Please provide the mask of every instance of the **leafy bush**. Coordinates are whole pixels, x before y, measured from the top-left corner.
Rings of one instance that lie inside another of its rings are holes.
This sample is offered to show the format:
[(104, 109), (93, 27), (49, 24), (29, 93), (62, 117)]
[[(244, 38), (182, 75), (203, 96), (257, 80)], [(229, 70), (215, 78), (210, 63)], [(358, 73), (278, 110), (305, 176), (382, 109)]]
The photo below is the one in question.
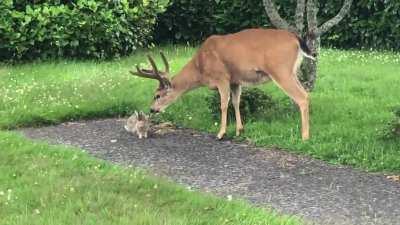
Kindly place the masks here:
[[(170, 4), (165, 13), (158, 18), (157, 25), (156, 40), (159, 42), (193, 42), (202, 41), (211, 34), (222, 34), (235, 32), (244, 28), (257, 27), (269, 27), (270, 25), (265, 12), (262, 0), (172, 0), (172, 4)], [(374, 0), (365, 0), (361, 1), (353, 1), (353, 5), (349, 15), (341, 22), (339, 26), (335, 26), (330, 32), (323, 36), (322, 44), (342, 48), (352, 48), (357, 47), (383, 49), (400, 49), (400, 28), (400, 1)], [(321, 23), (335, 16), (340, 9), (343, 1), (335, 1), (321, 0), (317, 2), (320, 6), (318, 17)], [(275, 4), (278, 4), (280, 14), (289, 20), (294, 20), (295, 0), (275, 0)]]
[(218, 34), (234, 32), (250, 27), (255, 27), (267, 24), (266, 16), (264, 10), (263, 5), (261, 0), (185, 0), (173, 0), (165, 12), (157, 19), (157, 27), (155, 35), (155, 39), (159, 42), (167, 41), (174, 42), (195, 42), (203, 40), (212, 34)]
[(2, 0), (0, 4), (0, 52), (0, 60), (12, 60), (61, 57), (100, 58), (116, 57), (127, 54), (149, 43), (156, 16), (164, 8), (155, 1), (143, 0), (102, 0), (98, 1), (92, 0), (75, 0), (71, 1), (61, 0), (37, 0), (33, 1), (23, 0)]
[[(345, 17), (340, 26), (336, 26), (328, 33), (323, 38), (323, 43), (338, 47), (347, 48), (372, 48), (377, 49), (400, 50), (400, 42), (398, 41), (400, 37), (400, 1), (374, 0), (365, 0), (361, 1), (353, 1), (353, 5), (349, 16)], [(329, 18), (333, 17), (342, 1), (324, 1), (326, 2), (321, 13), (325, 15), (325, 17)]]
[(381, 137), (384, 139), (393, 139), (400, 138), (400, 107), (398, 107), (393, 110), (394, 117), (385, 127), (381, 132)]
[(214, 6), (213, 2), (207, 1), (174, 0), (172, 4), (169, 5), (168, 10), (161, 15), (158, 19), (156, 28), (155, 37), (157, 42), (171, 41), (172, 42), (184, 42), (188, 41), (193, 42), (200, 40), (214, 32), (212, 25), (212, 18), (204, 15), (212, 15), (212, 13)]
[[(243, 89), (241, 97), (240, 108), (242, 119), (247, 120), (252, 118), (256, 118), (260, 116), (265, 116), (271, 114), (275, 104), (271, 96), (267, 94), (261, 90), (257, 88), (248, 88)], [(220, 97), (218, 92), (216, 91), (206, 99), (208, 105), (214, 119), (220, 119), (221, 112), (220, 107)], [(234, 109), (232, 104), (229, 104), (228, 115), (229, 119), (233, 120), (235, 117)]]

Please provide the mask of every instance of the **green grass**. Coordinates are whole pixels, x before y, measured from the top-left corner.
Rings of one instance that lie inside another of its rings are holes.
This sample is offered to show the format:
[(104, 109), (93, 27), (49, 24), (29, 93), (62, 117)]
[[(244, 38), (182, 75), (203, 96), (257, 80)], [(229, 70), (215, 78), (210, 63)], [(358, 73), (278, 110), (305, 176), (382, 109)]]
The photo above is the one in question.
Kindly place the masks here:
[[(379, 138), (379, 132), (391, 118), (391, 108), (400, 104), (399, 94), (400, 82), (400, 54), (393, 53), (328, 50), (324, 49), (321, 55), (318, 79), (315, 90), (311, 95), (311, 141), (301, 142), (300, 133), (299, 113), (292, 106), (288, 98), (273, 83), (260, 87), (272, 95), (274, 100), (278, 103), (271, 117), (254, 121), (247, 121), (243, 138), (247, 138), (256, 144), (262, 146), (276, 146), (292, 151), (304, 153), (334, 163), (350, 165), (373, 171), (400, 171), (400, 140), (383, 140)], [(33, 125), (45, 123), (57, 123), (65, 120), (130, 114), (135, 109), (148, 110), (156, 82), (131, 76), (127, 72), (137, 62), (145, 63), (145, 50), (127, 58), (110, 62), (72, 61), (46, 62), (12, 66), (3, 66), (0, 70), (0, 128), (12, 128), (23, 125)], [(212, 92), (203, 88), (189, 93), (168, 109), (161, 117), (185, 126), (213, 132), (218, 131), (218, 121), (213, 120), (205, 99)], [(171, 64), (173, 72), (177, 72), (189, 59), (196, 49), (188, 47), (163, 47)], [(231, 124), (228, 134), (233, 135), (234, 128)], [(154, 55), (161, 49), (152, 49)]]
[(109, 224), (187, 225), (244, 224), (294, 225), (301, 224), (300, 220), (292, 217), (283, 216), (273, 212), (251, 207), (244, 203), (236, 201), (229, 201), (198, 193), (148, 175), (132, 168), (123, 168), (91, 157), (77, 149), (73, 150), (60, 146), (53, 146), (43, 143), (35, 143), (11, 132), (0, 131), (0, 224), (12, 225), (16, 224), (45, 225), (68, 224), (81, 224), (90, 225)]

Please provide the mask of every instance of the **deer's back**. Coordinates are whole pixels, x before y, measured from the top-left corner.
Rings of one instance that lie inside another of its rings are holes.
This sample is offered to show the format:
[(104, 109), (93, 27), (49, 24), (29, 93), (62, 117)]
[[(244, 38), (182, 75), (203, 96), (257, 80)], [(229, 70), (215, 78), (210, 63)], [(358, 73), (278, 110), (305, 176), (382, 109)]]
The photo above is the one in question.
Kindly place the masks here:
[[(248, 29), (236, 33), (224, 35), (214, 35), (208, 38), (199, 49), (198, 56), (198, 64), (206, 79), (210, 76), (214, 76), (218, 75), (220, 79), (229, 79), (231, 83), (250, 84), (258, 84), (269, 80), (269, 74), (288, 68), (292, 68), (297, 58), (298, 48), (298, 41), (296, 35), (285, 30), (266, 29)], [(209, 78), (216, 79), (214, 77)]]

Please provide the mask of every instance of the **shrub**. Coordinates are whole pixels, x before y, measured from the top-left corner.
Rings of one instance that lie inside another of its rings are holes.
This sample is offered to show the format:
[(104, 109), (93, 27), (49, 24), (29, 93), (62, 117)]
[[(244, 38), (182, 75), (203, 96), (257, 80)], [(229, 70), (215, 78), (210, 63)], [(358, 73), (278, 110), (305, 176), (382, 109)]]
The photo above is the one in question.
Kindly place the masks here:
[[(247, 88), (243, 89), (241, 97), (240, 108), (241, 115), (243, 120), (249, 120), (253, 118), (257, 118), (263, 116), (263, 117), (267, 116), (272, 113), (275, 104), (271, 96), (267, 94), (261, 90), (257, 88)], [(218, 92), (216, 91), (206, 99), (209, 108), (214, 119), (220, 119), (221, 114), (220, 107), (220, 97)], [(231, 120), (235, 119), (235, 115), (233, 106), (230, 102), (228, 110), (228, 116)]]
[[(174, 42), (194, 42), (201, 41), (212, 34), (222, 34), (235, 32), (245, 28), (256, 27), (269, 27), (270, 25), (265, 12), (262, 0), (172, 0), (172, 4), (168, 6), (166, 12), (161, 15), (157, 20), (156, 41), (161, 42), (167, 41)], [(339, 26), (335, 26), (332, 30), (322, 37), (322, 44), (335, 47), (346, 48), (352, 48), (356, 47), (360, 48), (393, 49), (400, 49), (400, 31), (399, 27), (400, 21), (400, 1), (374, 0), (366, 0), (362, 1), (353, 1), (353, 5), (349, 15), (342, 21)], [(341, 7), (343, 1), (335, 1), (322, 0), (317, 1), (320, 6), (320, 11), (318, 17), (320, 22), (324, 22), (337, 14)], [(275, 0), (274, 2), (279, 6), (279, 10), (282, 17), (293, 20), (296, 0)]]
[[(400, 42), (398, 41), (400, 37), (400, 31), (399, 27), (400, 21), (400, 1), (372, 0), (366, 0), (362, 1), (353, 1), (353, 5), (349, 16), (346, 16), (339, 26), (336, 26), (323, 37), (323, 43), (333, 46), (344, 48), (368, 48), (394, 50), (400, 50)], [(323, 1), (326, 3), (320, 8), (323, 9), (322, 13), (328, 18), (333, 17), (342, 1)]]
[(387, 124), (381, 132), (380, 136), (384, 139), (387, 139), (385, 140), (400, 138), (400, 107), (396, 107), (393, 111), (394, 117), (391, 121), (387, 123)]
[(63, 57), (96, 58), (109, 58), (127, 54), (140, 47), (145, 46), (149, 43), (156, 16), (163, 8), (157, 1), (143, 0), (98, 0), (75, 0), (71, 1), (61, 0), (37, 0), (33, 1), (23, 0), (2, 0), (0, 4), (0, 54), (0, 60), (12, 60)]
[(174, 42), (197, 42), (203, 40), (212, 34), (218, 34), (235, 32), (248, 27), (256, 27), (260, 25), (266, 25), (267, 21), (263, 6), (261, 0), (185, 0), (173, 0), (166, 10), (157, 20), (157, 27), (155, 35), (156, 42), (163, 42), (167, 41)]

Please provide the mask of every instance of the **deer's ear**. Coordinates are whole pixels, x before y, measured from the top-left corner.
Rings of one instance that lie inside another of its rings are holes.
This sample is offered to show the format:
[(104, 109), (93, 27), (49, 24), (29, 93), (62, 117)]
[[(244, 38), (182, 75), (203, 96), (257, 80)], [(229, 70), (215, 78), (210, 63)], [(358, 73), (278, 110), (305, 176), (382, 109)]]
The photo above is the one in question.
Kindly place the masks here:
[(170, 80), (168, 79), (170, 78), (164, 77), (163, 79), (165, 87), (168, 89), (171, 88), (172, 85)]
[(173, 89), (173, 86), (170, 84), (166, 86), (165, 89), (167, 92)]
[(164, 77), (160, 78), (163, 80), (161, 81), (157, 90), (161, 90), (166, 89), (166, 90), (170, 89), (172, 85), (171, 84), (170, 80), (168, 78)]

